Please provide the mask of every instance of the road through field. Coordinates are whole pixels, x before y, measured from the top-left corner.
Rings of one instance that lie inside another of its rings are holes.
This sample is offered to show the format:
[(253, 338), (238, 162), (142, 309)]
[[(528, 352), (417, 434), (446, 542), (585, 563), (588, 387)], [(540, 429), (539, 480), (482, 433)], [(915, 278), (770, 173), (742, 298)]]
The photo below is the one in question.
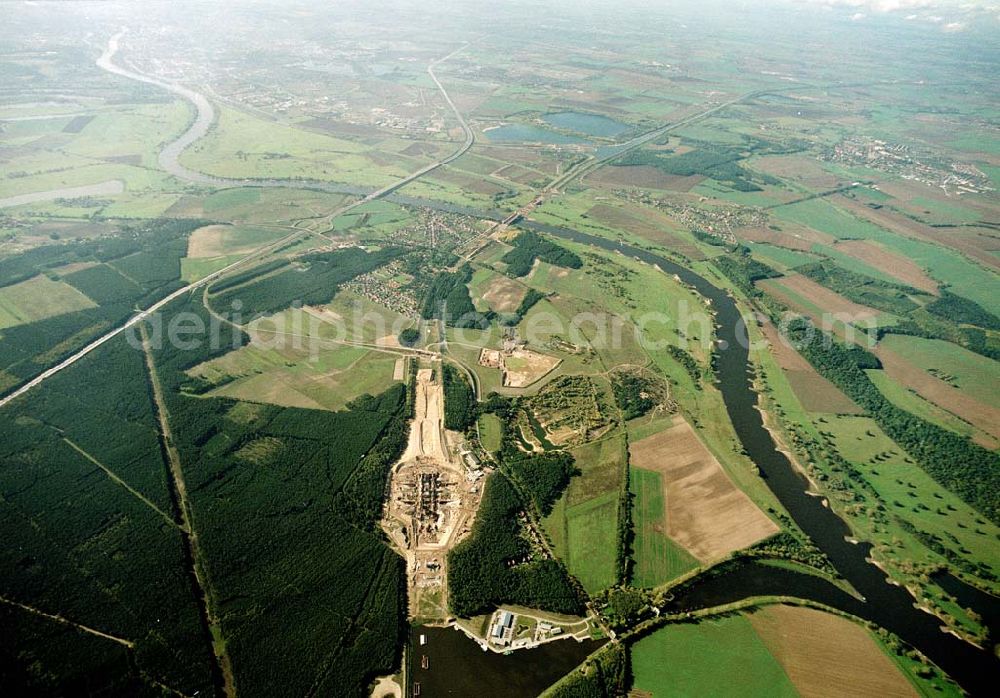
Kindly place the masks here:
[[(176, 177), (190, 182), (220, 186), (258, 186), (321, 189), (338, 193), (357, 194), (365, 190), (353, 188), (347, 191), (328, 183), (242, 180), (232, 180), (213, 177), (189, 170), (181, 165), (178, 159), (183, 150), (207, 133), (214, 118), (214, 109), (204, 96), (180, 85), (169, 83), (119, 67), (112, 61), (118, 50), (123, 30), (111, 38), (97, 65), (111, 73), (166, 89), (187, 99), (195, 106), (197, 117), (189, 129), (177, 139), (165, 146), (159, 157), (161, 166)], [(251, 253), (245, 257), (174, 292), (132, 317), (124, 324), (100, 337), (69, 357), (34, 378), (0, 400), (1, 408), (89, 354), (105, 343), (129, 329), (178, 298), (208, 284), (239, 267), (261, 258), (301, 236), (312, 234), (308, 229), (294, 232)], [(338, 208), (327, 216), (332, 219), (366, 203), (385, 196), (464, 154), (474, 144), (474, 134), (433, 72), (434, 67), (462, 50), (464, 46), (431, 64), (427, 70), (454, 113), (466, 135), (465, 141), (449, 156), (425, 167), (390, 185), (366, 194), (360, 199)]]

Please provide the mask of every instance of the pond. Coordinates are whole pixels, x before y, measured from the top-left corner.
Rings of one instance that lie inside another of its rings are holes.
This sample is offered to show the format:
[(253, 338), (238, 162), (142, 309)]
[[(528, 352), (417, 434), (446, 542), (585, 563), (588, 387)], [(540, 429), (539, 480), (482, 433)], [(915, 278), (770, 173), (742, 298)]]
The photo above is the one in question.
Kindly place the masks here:
[(575, 136), (563, 134), (531, 124), (510, 123), (494, 128), (490, 128), (484, 132), (489, 141), (501, 143), (539, 143), (559, 145), (582, 144), (588, 143), (585, 139)]
[(600, 115), (570, 111), (547, 114), (542, 117), (543, 121), (553, 126), (592, 136), (610, 138), (621, 134), (629, 129), (628, 125), (610, 118)]

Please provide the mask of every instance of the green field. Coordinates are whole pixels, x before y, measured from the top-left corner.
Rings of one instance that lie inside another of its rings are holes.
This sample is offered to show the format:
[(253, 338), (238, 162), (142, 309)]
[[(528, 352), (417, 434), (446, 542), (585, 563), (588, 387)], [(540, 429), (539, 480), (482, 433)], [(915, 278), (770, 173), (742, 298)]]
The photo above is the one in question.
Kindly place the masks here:
[(618, 502), (617, 493), (610, 492), (580, 504), (566, 507), (565, 512), (567, 539), (565, 561), (570, 572), (579, 579), (590, 594), (612, 586), (616, 580), (615, 564), (618, 543), (617, 534), (617, 518)]
[(891, 378), (883, 370), (869, 370), (865, 373), (887, 399), (897, 406), (920, 418), (948, 429), (964, 436), (977, 437), (984, 440), (984, 444), (996, 444), (995, 440), (970, 424), (934, 404)]
[(392, 385), (396, 355), (354, 346), (333, 346), (326, 344), (314, 348), (264, 348), (247, 346), (191, 369), (190, 373), (204, 378), (219, 386), (211, 391), (210, 395), (234, 398), (247, 401), (317, 409), (340, 410), (359, 395), (380, 393)]
[(619, 490), (625, 462), (624, 439), (619, 433), (571, 450), (580, 474), (573, 477), (569, 485), (545, 521), (545, 526), (571, 573), (579, 579), (590, 593), (612, 586), (616, 580), (616, 565), (618, 542), (618, 510)]
[(665, 504), (661, 473), (632, 467), (630, 471), (630, 490), (633, 496), (633, 524), (635, 535), (633, 543), (634, 568), (632, 578), (636, 586), (652, 588), (666, 583), (697, 567), (698, 561), (666, 535)]
[(998, 377), (1000, 377), (1000, 363), (943, 340), (897, 335), (888, 335), (880, 342), (888, 349), (961, 390), (977, 400), (995, 407), (1000, 407), (1000, 390), (998, 390)]
[(478, 424), (482, 445), (488, 452), (497, 452), (501, 446), (501, 421), (496, 415), (490, 414), (484, 414), (479, 417)]
[(217, 121), (209, 135), (184, 153), (181, 160), (184, 165), (194, 170), (222, 177), (245, 178), (302, 178), (339, 181), (361, 186), (383, 186), (407, 174), (413, 166), (405, 159), (381, 154), (395, 164), (380, 166), (365, 154), (371, 149), (360, 143), (311, 132), (263, 119), (227, 107), (219, 108)]
[(95, 303), (81, 292), (68, 284), (40, 275), (26, 281), (0, 288), (0, 329), (29, 323), (62, 314), (95, 307)]
[(700, 698), (707, 696), (729, 696), (744, 698), (757, 695), (762, 698), (793, 697), (798, 694), (785, 672), (760, 639), (749, 621), (743, 615), (690, 623), (669, 625), (638, 641), (631, 649), (632, 667), (635, 688), (657, 697), (662, 696)]

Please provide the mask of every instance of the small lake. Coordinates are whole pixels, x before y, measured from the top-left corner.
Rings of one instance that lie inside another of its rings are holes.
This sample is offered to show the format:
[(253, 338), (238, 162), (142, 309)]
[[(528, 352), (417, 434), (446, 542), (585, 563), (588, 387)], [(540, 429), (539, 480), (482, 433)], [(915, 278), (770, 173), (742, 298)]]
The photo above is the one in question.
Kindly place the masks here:
[(517, 142), (530, 143), (539, 143), (559, 145), (582, 144), (588, 143), (584, 138), (559, 133), (536, 125), (515, 123), (511, 123), (485, 131), (485, 135), (490, 142), (507, 143)]
[[(438, 698), (442, 696), (464, 696), (480, 698), (534, 698), (571, 671), (602, 645), (603, 641), (565, 639), (547, 643), (535, 648), (518, 650), (506, 655), (484, 650), (462, 632), (450, 627), (445, 628), (414, 626), (411, 631), (410, 682), (420, 684), (420, 698)], [(427, 657), (427, 670), (421, 667), (423, 656)], [(420, 645), (420, 635), (426, 636), (426, 644)]]
[(569, 111), (543, 115), (542, 120), (555, 127), (597, 137), (614, 137), (628, 130), (628, 125), (610, 118), (600, 115)]

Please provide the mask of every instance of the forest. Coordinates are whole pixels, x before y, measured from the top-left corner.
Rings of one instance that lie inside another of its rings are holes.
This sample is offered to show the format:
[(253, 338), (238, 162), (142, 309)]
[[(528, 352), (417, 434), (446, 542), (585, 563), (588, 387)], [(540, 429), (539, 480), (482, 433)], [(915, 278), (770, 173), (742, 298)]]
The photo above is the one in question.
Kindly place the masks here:
[(241, 313), (244, 317), (269, 314), (288, 308), (297, 303), (304, 305), (317, 305), (329, 302), (336, 294), (341, 284), (386, 264), (403, 254), (401, 249), (388, 248), (375, 252), (367, 252), (359, 248), (342, 248), (329, 252), (322, 252), (305, 255), (296, 259), (295, 264), (287, 269), (262, 278), (257, 281), (236, 287), (231, 287), (214, 295), (212, 299), (213, 305), (226, 313), (231, 308)]
[(772, 268), (752, 258), (749, 248), (740, 246), (729, 255), (724, 255), (714, 258), (712, 262), (733, 284), (749, 297), (758, 297), (762, 293), (755, 287), (754, 282), (765, 279), (781, 276), (781, 274)]
[(464, 374), (458, 369), (446, 361), (442, 366), (442, 373), (444, 393), (444, 424), (446, 429), (464, 432), (475, 422), (478, 416), (478, 407), (473, 390)]
[(627, 421), (643, 416), (656, 406), (655, 393), (656, 389), (649, 380), (640, 375), (632, 373), (620, 372), (614, 375), (612, 382), (612, 388), (617, 403), (622, 412), (622, 418)]
[[(10, 391), (71, 354), (104, 332), (122, 323), (139, 308), (149, 306), (180, 286), (180, 259), (186, 254), (187, 236), (203, 222), (188, 220), (155, 220), (142, 224), (124, 224), (114, 233), (87, 241), (43, 246), (0, 260), (0, 286), (28, 279), (40, 273), (68, 283), (95, 302), (99, 306), (58, 315), (33, 322), (4, 329), (0, 342), (0, 395)], [(68, 263), (90, 263), (85, 268), (63, 274), (58, 269)]]
[(574, 671), (555, 685), (544, 694), (545, 698), (614, 698), (626, 694), (630, 681), (628, 647), (621, 643), (608, 643), (598, 652), (588, 658), (579, 671)]
[(986, 330), (996, 330), (1000, 325), (1000, 319), (974, 302), (944, 289), (935, 297), (908, 286), (876, 279), (859, 273), (847, 271), (829, 262), (818, 262), (799, 267), (795, 270), (853, 301), (900, 317), (899, 323), (880, 326), (875, 335), (880, 338), (887, 334), (902, 334), (941, 339), (958, 344), (972, 351), (1000, 361), (1000, 338)]
[(526, 276), (531, 271), (536, 259), (557, 266), (574, 269), (582, 268), (583, 263), (581, 258), (573, 252), (557, 244), (552, 242), (533, 231), (522, 231), (513, 241), (513, 248), (502, 257), (501, 261), (507, 265), (507, 274), (512, 277), (517, 278)]
[[(135, 643), (122, 657), (123, 646), (74, 631), (67, 633), (37, 627), (34, 617), (17, 610), (6, 630), (55, 645), (19, 642), (25, 664), (36, 662), (36, 671), (13, 684), (7, 675), (4, 688), (9, 692), (74, 694), (73, 685), (95, 692), (125, 684), (139, 691), (145, 675), (187, 693), (212, 690), (210, 649), (202, 628), (167, 483), (167, 467), (162, 457), (142, 353), (121, 338), (110, 342), (17, 401), (17, 411), (0, 411), (0, 510), (6, 542), (0, 553), (0, 595)], [(49, 692), (40, 688), (57, 677), (61, 680)]]
[(652, 166), (666, 173), (679, 176), (687, 176), (700, 175), (714, 179), (738, 191), (752, 192), (762, 190), (754, 181), (755, 178), (767, 181), (760, 175), (755, 175), (739, 164), (745, 157), (741, 148), (731, 147), (710, 143), (698, 143), (694, 150), (681, 154), (663, 154), (646, 150), (636, 150), (615, 163), (622, 166)]
[(912, 300), (911, 296), (927, 296), (916, 289), (905, 285), (879, 280), (862, 274), (849, 271), (829, 262), (817, 262), (797, 267), (796, 271), (806, 276), (857, 303), (898, 315), (907, 315), (920, 306)]
[[(153, 356), (165, 390), (170, 421), (214, 591), (219, 600), (221, 623), (241, 695), (306, 694), (313, 685), (322, 693), (361, 695), (371, 674), (389, 671), (396, 664), (405, 615), (404, 562), (385, 544), (377, 525), (387, 469), (405, 445), (410, 406), (405, 385), (397, 384), (379, 396), (358, 398), (344, 412), (334, 412), (245, 403), (219, 398), (190, 397), (184, 391), (199, 388), (183, 371), (228, 348), (214, 349), (206, 345), (186, 350), (164, 345)], [(207, 315), (198, 298), (185, 298), (170, 309)], [(298, 658), (293, 666), (281, 659), (291, 652)], [(318, 604), (326, 612), (314, 613)]]
[(475, 328), (484, 329), (489, 326), (492, 319), (491, 314), (482, 314), (477, 311), (470, 296), (467, 284), (471, 281), (473, 273), (472, 267), (466, 263), (457, 272), (442, 271), (437, 274), (425, 292), (421, 313), (424, 319), (441, 319), (446, 325), (463, 328)]
[(489, 477), (472, 533), (448, 554), (448, 569), (449, 601), (452, 612), (459, 616), (468, 617), (490, 611), (501, 603), (512, 603), (560, 613), (575, 614), (582, 612), (582, 605), (562, 564), (556, 560), (547, 559), (531, 560), (531, 547), (523, 534), (518, 516), (523, 506), (515, 489), (502, 473), (496, 472)]

